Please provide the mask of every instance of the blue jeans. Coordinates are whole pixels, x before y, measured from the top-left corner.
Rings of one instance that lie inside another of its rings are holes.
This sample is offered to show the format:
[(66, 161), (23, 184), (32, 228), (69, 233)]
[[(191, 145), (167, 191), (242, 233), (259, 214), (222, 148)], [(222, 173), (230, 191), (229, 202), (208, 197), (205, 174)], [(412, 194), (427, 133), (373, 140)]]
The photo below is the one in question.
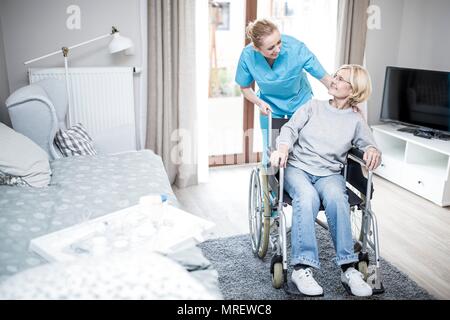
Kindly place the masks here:
[(323, 177), (314, 176), (300, 169), (294, 167), (288, 166), (285, 171), (285, 182), (284, 187), (292, 199), (293, 212), (291, 234), (291, 265), (302, 264), (311, 266), (315, 268), (320, 268), (317, 243), (315, 231), (315, 220), (318, 214), (321, 202), (322, 201), (336, 253), (335, 263), (340, 265), (358, 261), (358, 257), (354, 252), (353, 242), (350, 221), (350, 210), (344, 177), (339, 174)]

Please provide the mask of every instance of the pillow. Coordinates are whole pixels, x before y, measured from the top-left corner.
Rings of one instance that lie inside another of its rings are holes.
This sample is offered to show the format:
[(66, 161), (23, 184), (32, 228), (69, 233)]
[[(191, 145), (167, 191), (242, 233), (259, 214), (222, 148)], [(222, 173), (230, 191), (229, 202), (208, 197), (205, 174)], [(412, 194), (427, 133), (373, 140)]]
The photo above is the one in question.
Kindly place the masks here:
[(55, 136), (54, 142), (64, 157), (74, 156), (79, 155), (96, 155), (97, 153), (94, 147), (93, 142), (91, 138), (82, 124), (78, 123), (69, 129), (65, 131), (59, 129)]
[(15, 185), (22, 185), (34, 187), (45, 187), (50, 183), (51, 175), (51, 171), (48, 156), (44, 150), (31, 140), (25, 136), (15, 131), (4, 124), (0, 122), (0, 184)]
[(212, 293), (178, 263), (158, 253), (142, 250), (137, 250), (110, 254), (80, 258), (66, 262), (55, 262), (39, 266), (13, 275), (0, 284), (0, 300), (35, 299), (43, 300), (80, 299), (84, 300), (101, 299), (115, 300), (119, 299), (186, 300), (221, 299), (217, 294)]

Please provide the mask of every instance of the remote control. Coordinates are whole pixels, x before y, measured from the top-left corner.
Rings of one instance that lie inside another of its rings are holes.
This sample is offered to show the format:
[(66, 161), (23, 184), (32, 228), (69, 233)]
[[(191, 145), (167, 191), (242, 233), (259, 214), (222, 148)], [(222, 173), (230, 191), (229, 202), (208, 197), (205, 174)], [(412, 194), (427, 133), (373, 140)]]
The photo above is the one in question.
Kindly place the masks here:
[(428, 139), (434, 138), (432, 137), (434, 136), (432, 132), (426, 131), (425, 131), (418, 130), (413, 133), (415, 137), (416, 136)]

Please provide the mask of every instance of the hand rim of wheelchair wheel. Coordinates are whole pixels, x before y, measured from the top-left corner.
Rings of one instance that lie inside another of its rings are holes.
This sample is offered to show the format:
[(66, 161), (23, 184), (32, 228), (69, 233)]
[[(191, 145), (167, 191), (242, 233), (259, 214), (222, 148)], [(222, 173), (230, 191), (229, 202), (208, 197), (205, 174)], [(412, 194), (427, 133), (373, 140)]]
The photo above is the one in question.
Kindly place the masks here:
[(259, 177), (258, 170), (254, 169), (251, 174), (249, 192), (249, 204), (248, 208), (249, 224), (249, 228), (251, 240), (252, 250), (255, 255), (259, 251), (261, 236), (261, 231), (262, 225), (261, 220), (262, 204), (261, 185)]
[(261, 235), (259, 249), (257, 254), (260, 259), (263, 259), (266, 255), (268, 249), (270, 234), (271, 207), (269, 192), (269, 185), (267, 177), (264, 173), (264, 167), (261, 167), (260, 171), (261, 177), (262, 202), (264, 210), (261, 213), (261, 221), (262, 219), (261, 228)]
[(355, 210), (351, 212), (350, 217), (352, 234), (354, 238), (355, 239), (359, 242), (363, 241), (362, 240), (362, 230), (363, 216), (363, 212), (360, 210)]

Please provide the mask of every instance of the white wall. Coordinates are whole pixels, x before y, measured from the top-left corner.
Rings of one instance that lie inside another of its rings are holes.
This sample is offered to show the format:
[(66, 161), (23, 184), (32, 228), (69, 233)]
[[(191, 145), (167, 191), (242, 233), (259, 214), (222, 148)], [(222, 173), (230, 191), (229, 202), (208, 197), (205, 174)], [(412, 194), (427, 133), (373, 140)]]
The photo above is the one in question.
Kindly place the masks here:
[[(122, 35), (131, 38), (135, 45), (134, 55), (126, 56), (122, 53), (111, 55), (108, 51), (109, 38), (103, 39), (72, 50), (69, 54), (69, 67), (141, 66), (145, 58), (142, 53), (141, 24), (142, 17), (140, 11), (141, 0), (97, 0), (93, 1), (85, 0), (0, 0), (0, 17), (2, 24), (4, 47), (4, 55), (8, 77), (8, 84), (10, 93), (28, 84), (27, 69), (31, 67), (64, 67), (62, 53), (26, 66), (23, 62), (60, 49), (64, 46), (71, 46), (111, 32), (111, 26), (117, 27)], [(66, 22), (70, 15), (66, 12), (69, 5), (78, 5), (81, 10), (81, 28), (77, 30), (69, 30), (66, 26)], [(135, 107), (137, 114), (141, 114), (140, 100), (141, 96), (140, 75), (135, 75)], [(1, 52), (0, 54), (0, 68), (1, 66)]]
[(377, 123), (379, 120), (384, 83), (385, 70), (388, 65), (413, 68), (450, 71), (450, 34), (450, 0), (372, 0), (371, 4), (379, 6), (381, 10), (381, 30), (368, 30), (366, 49), (366, 65), (372, 77), (374, 92), (368, 104), (368, 119), (371, 124)]
[(398, 59), (398, 63), (405, 67), (450, 71), (450, 1), (446, 0), (430, 0), (426, 1), (418, 0), (406, 0), (403, 13), (403, 20)]
[[(73, 50), (69, 56), (69, 64), (73, 67), (123, 65), (137, 66), (141, 64), (139, 0), (97, 0), (93, 1), (85, 0), (2, 0), (0, 4), (0, 17), (2, 21), (6, 60), (9, 79), (9, 85), (11, 92), (27, 84), (27, 66), (22, 65), (24, 61), (58, 50), (64, 46), (70, 46), (93, 38), (111, 32), (111, 26), (116, 26), (122, 34), (132, 39), (136, 47), (135, 56), (110, 55), (107, 50), (108, 39), (104, 39)], [(69, 30), (66, 26), (66, 21), (69, 16), (66, 12), (67, 7), (72, 4), (80, 6), (81, 12), (81, 30)], [(29, 67), (41, 67), (64, 66), (62, 55), (57, 55), (35, 63)]]
[(386, 65), (397, 65), (400, 40), (401, 36), (402, 20), (404, 4), (405, 0), (372, 0), (371, 4), (380, 6), (381, 11), (381, 30), (368, 30), (366, 44), (366, 51), (365, 56), (367, 69), (370, 71), (373, 87), (373, 92), (372, 96), (368, 102), (368, 108), (367, 113), (369, 124), (377, 123), (379, 119), (383, 90)]
[(8, 125), (11, 125), (7, 110), (4, 103), (9, 94), (9, 86), (7, 72), (6, 67), (6, 63), (4, 50), (3, 39), (1, 19), (0, 20), (0, 122), (4, 123)]

